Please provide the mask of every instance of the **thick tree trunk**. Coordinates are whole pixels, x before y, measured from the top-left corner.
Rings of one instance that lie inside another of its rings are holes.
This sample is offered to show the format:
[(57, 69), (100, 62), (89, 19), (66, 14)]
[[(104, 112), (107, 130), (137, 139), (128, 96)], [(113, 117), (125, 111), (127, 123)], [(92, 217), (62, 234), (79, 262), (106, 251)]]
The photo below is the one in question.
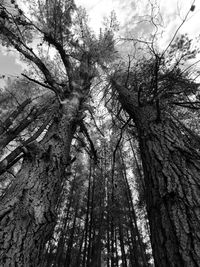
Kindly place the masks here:
[(174, 123), (168, 119), (162, 122), (151, 122), (146, 129), (139, 129), (141, 153), (145, 178), (147, 206), (151, 232), (151, 238), (154, 257), (156, 266), (191, 266), (200, 266), (200, 171), (200, 156), (198, 152), (191, 147), (189, 143)]
[(74, 94), (62, 107), (62, 114), (49, 128), (43, 140), (39, 144), (31, 147), (24, 161), (22, 168), (13, 184), (2, 197), (0, 201), (0, 266), (12, 267), (13, 266), (25, 266), (29, 267), (34, 266), (40, 266), (43, 261), (42, 259), (44, 247), (46, 242), (51, 235), (55, 225), (56, 213), (56, 209), (62, 188), (62, 183), (65, 176), (65, 169), (69, 161), (69, 156), (71, 141), (75, 130), (76, 118), (80, 102), (78, 94)]
[(155, 264), (158, 267), (162, 266), (179, 267), (183, 266), (188, 267), (200, 266), (200, 170), (200, 154), (198, 148), (194, 148), (183, 133), (173, 121), (164, 114), (161, 114), (160, 120), (158, 117), (158, 110), (154, 105), (138, 106), (137, 100), (133, 93), (114, 83), (119, 95), (119, 99), (123, 107), (133, 119), (136, 124), (139, 136), (139, 142), (143, 166), (146, 191), (146, 197), (147, 209), (151, 233), (151, 240)]

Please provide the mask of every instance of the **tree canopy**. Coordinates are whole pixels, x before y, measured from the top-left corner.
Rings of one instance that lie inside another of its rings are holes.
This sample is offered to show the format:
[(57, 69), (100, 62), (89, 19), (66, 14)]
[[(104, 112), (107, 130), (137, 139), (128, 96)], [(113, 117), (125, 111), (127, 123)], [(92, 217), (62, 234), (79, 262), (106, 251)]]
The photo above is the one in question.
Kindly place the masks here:
[[(42, 0), (23, 3), (12, 0), (0, 2), (0, 44), (16, 52), (26, 67), (17, 79), (9, 79), (6, 85), (0, 92), (0, 229), (0, 262), (2, 266), (53, 266), (84, 267), (175, 266), (199, 266), (200, 202), (199, 193), (200, 161), (199, 146), (200, 142), (198, 121), (200, 104), (199, 100), (198, 63), (199, 50), (197, 41), (191, 39), (187, 33), (179, 35), (179, 30), (195, 7), (193, 3), (172, 38), (162, 50), (158, 45), (159, 30), (142, 39), (136, 35), (119, 37), (119, 25), (114, 11), (97, 34), (90, 28), (86, 9), (77, 6), (73, 0)], [(152, 12), (148, 19), (155, 29), (159, 28), (161, 14)], [(150, 3), (151, 10), (157, 10), (158, 5)]]

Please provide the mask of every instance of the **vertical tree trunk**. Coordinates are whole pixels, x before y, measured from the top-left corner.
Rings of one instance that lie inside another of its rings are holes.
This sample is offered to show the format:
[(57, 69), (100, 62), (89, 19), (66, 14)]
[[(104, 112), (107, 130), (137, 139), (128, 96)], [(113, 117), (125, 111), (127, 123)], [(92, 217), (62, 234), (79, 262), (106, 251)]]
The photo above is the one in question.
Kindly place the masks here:
[(90, 167), (90, 171), (89, 176), (87, 197), (87, 208), (86, 212), (85, 227), (85, 233), (84, 244), (83, 259), (82, 266), (85, 267), (86, 261), (87, 252), (88, 244), (88, 237), (89, 225), (89, 221), (90, 205), (91, 188), (91, 165)]
[[(94, 267), (101, 267), (101, 261), (102, 243), (102, 239), (104, 232), (104, 226), (103, 228), (104, 220), (104, 207), (105, 189), (105, 177), (101, 177), (104, 179), (103, 182), (98, 189), (101, 193), (100, 200), (99, 200), (95, 200), (98, 202), (99, 201), (99, 205), (98, 207), (100, 211), (99, 216), (96, 217), (96, 225), (94, 231), (95, 232), (99, 231), (98, 232), (98, 235), (96, 232), (96, 236), (94, 236), (92, 251), (91, 266)], [(97, 199), (97, 196), (96, 197)]]
[(61, 231), (57, 246), (55, 259), (55, 263), (59, 265), (57, 266), (61, 266), (61, 265), (63, 261), (63, 258), (65, 246), (65, 241), (68, 231), (68, 225), (69, 221), (70, 211), (72, 204), (73, 195), (75, 184), (75, 180), (76, 176), (75, 176), (72, 182), (72, 186), (71, 186), (69, 195), (68, 199), (67, 208), (66, 214), (64, 218), (62, 218), (62, 224)]
[[(139, 229), (138, 230), (137, 219), (135, 209), (133, 203), (131, 190), (129, 185), (126, 173), (125, 168), (123, 168), (122, 176), (123, 176), (125, 182), (126, 190), (127, 203), (129, 212), (128, 217), (129, 217), (132, 240), (134, 240), (133, 246), (135, 249), (135, 253), (137, 256), (137, 266), (143, 265), (142, 266), (146, 267), (148, 266), (148, 262), (146, 258), (146, 253), (144, 249), (141, 235)], [(138, 254), (140, 254), (142, 260), (142, 264), (139, 263), (139, 258)], [(121, 151), (120, 150), (121, 159), (124, 166), (125, 166)], [(137, 237), (137, 241), (136, 243), (136, 239)], [(135, 246), (134, 244), (135, 242)]]
[[(81, 265), (81, 257), (83, 244), (85, 233), (85, 229), (82, 234), (82, 236), (80, 240), (79, 250), (76, 261), (74, 267), (80, 267)], [(81, 266), (83, 267), (83, 265)]]
[(67, 246), (68, 246), (67, 249), (66, 253), (65, 264), (64, 263), (63, 267), (69, 267), (71, 263), (71, 257), (74, 239), (74, 236), (76, 224), (77, 217), (79, 205), (78, 206), (79, 202), (76, 206), (74, 217), (73, 223)]
[(128, 229), (126, 229), (128, 241), (129, 253), (129, 263), (130, 267), (139, 267), (138, 260), (138, 258), (135, 252), (135, 248), (131, 237)]
[(147, 204), (151, 233), (151, 237), (152, 245), (156, 266), (200, 266), (200, 209), (200, 156), (198, 152), (190, 146), (177, 127), (172, 121), (166, 120), (159, 123), (151, 123), (145, 133), (140, 130), (140, 145), (145, 177)]
[(119, 95), (119, 100), (124, 108), (135, 121), (139, 136), (139, 142), (143, 166), (146, 191), (146, 195), (147, 209), (151, 233), (151, 240), (155, 264), (158, 267), (200, 266), (200, 186), (200, 155), (198, 148), (194, 148), (191, 143), (181, 131), (171, 118), (168, 118), (164, 111), (158, 121), (158, 109), (153, 105), (147, 105), (142, 107), (136, 106), (137, 99), (127, 90), (120, 86), (116, 85)]
[(124, 244), (123, 231), (122, 226), (119, 218), (119, 234), (120, 246), (122, 257), (122, 265), (123, 267), (127, 267), (127, 263), (125, 249)]
[(116, 257), (116, 267), (119, 267), (119, 261), (118, 248), (118, 243), (117, 232), (117, 228), (115, 228), (115, 243)]
[(87, 262), (87, 267), (91, 266), (90, 265), (92, 252), (92, 241), (95, 235), (95, 232), (93, 231), (94, 217), (94, 198), (95, 182), (93, 172), (92, 170), (92, 175), (91, 173), (93, 179), (92, 180), (91, 187), (92, 185), (91, 192), (92, 190), (91, 195), (90, 213), (89, 229), (88, 234), (89, 240), (88, 245)]
[(46, 242), (52, 234), (55, 225), (56, 213), (56, 208), (62, 188), (62, 182), (65, 175), (65, 169), (69, 161), (69, 155), (71, 142), (75, 129), (75, 123), (80, 101), (78, 94), (73, 94), (66, 104), (62, 106), (62, 113), (58, 119), (52, 123), (42, 141), (33, 147), (29, 152), (23, 163), (22, 168), (13, 184), (1, 198), (0, 203), (0, 265), (8, 267), (17, 266), (40, 266), (42, 259), (44, 247)]

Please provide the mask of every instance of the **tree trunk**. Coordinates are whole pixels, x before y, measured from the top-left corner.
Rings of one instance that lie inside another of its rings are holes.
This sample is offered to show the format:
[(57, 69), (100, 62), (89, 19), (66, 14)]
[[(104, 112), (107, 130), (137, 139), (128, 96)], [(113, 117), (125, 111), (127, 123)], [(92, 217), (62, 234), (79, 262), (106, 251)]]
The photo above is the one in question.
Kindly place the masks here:
[[(144, 249), (141, 235), (138, 228), (137, 219), (135, 209), (133, 202), (131, 190), (129, 184), (126, 173), (125, 163), (122, 155), (122, 151), (120, 149), (120, 155), (122, 163), (124, 167), (122, 169), (122, 174), (125, 184), (126, 195), (127, 201), (128, 213), (127, 215), (129, 223), (130, 221), (130, 226), (132, 241), (135, 254), (136, 258), (135, 256), (136, 261), (135, 265), (138, 266), (142, 265), (144, 267), (148, 267), (148, 262), (146, 258), (146, 253)], [(139, 254), (140, 254), (142, 261), (141, 265), (139, 262), (140, 262)], [(136, 241), (136, 237), (137, 239), (139, 241)], [(134, 156), (135, 160), (137, 159)]]
[(83, 257), (82, 266), (85, 267), (86, 263), (88, 244), (88, 240), (89, 224), (89, 219), (90, 207), (91, 187), (91, 178), (92, 180), (91, 173), (91, 165), (90, 167), (89, 179), (88, 183), (87, 200), (86, 219), (85, 217), (85, 231), (84, 244)]
[(93, 170), (91, 176), (92, 174), (91, 189), (91, 200), (89, 214), (90, 219), (89, 222), (88, 239), (87, 257), (87, 267), (89, 267), (91, 262), (92, 248), (92, 241), (95, 235), (95, 232), (93, 231), (94, 221), (94, 199), (95, 183), (93, 174)]
[(119, 218), (119, 235), (120, 245), (122, 261), (122, 265), (123, 267), (127, 267), (127, 263), (125, 249), (124, 242), (123, 233), (123, 229)]
[(80, 102), (80, 98), (77, 94), (73, 94), (66, 104), (62, 105), (62, 112), (49, 128), (45, 136), (41, 142), (29, 148), (26, 158), (24, 160), (21, 170), (18, 174), (15, 181), (7, 191), (1, 198), (0, 205), (0, 265), (8, 267), (15, 266), (40, 266), (42, 259), (44, 247), (46, 242), (52, 234), (56, 220), (56, 208), (62, 188), (62, 183), (65, 176), (65, 169), (69, 161), (69, 155), (71, 142), (75, 130), (76, 118)]
[(139, 136), (139, 142), (143, 166), (146, 191), (146, 195), (147, 209), (151, 233), (151, 240), (155, 264), (158, 267), (200, 266), (200, 165), (200, 154), (197, 148), (192, 147), (191, 143), (184, 134), (173, 121), (163, 112), (159, 120), (158, 115), (158, 110), (154, 105), (138, 106), (136, 102), (137, 101), (132, 93), (119, 85), (115, 84), (116, 88), (119, 93), (119, 99), (123, 107), (133, 119), (136, 124)]
[(70, 190), (70, 192), (68, 198), (67, 208), (65, 217), (62, 220), (62, 224), (60, 236), (58, 242), (56, 251), (55, 264), (56, 264), (60, 267), (63, 261), (63, 257), (65, 248), (65, 243), (66, 237), (68, 233), (68, 227), (69, 223), (70, 211), (72, 204), (74, 190), (75, 186), (75, 182), (76, 176), (74, 176)]
[(144, 131), (140, 128), (140, 146), (143, 165), (145, 178), (147, 206), (151, 232), (151, 238), (154, 257), (156, 266), (200, 266), (200, 189), (199, 185), (200, 181), (200, 156), (198, 152), (192, 148), (175, 124), (171, 120), (166, 120), (162, 122), (152, 122), (148, 125), (148, 129)]
[(115, 242), (116, 256), (116, 267), (119, 267), (119, 260), (118, 247), (118, 243), (117, 232), (117, 228), (115, 228)]
[(65, 264), (62, 266), (69, 267), (71, 263), (72, 254), (71, 256), (72, 252), (73, 244), (74, 240), (74, 236), (76, 225), (76, 223), (79, 205), (78, 206), (79, 202), (76, 206), (76, 207), (73, 223), (67, 246), (68, 246), (67, 249), (66, 253)]
[[(76, 260), (74, 267), (80, 267), (81, 265), (81, 257), (83, 244), (85, 233), (84, 231), (86, 230), (83, 230), (82, 236), (80, 240), (79, 250)], [(83, 267), (83, 265), (81, 266)]]

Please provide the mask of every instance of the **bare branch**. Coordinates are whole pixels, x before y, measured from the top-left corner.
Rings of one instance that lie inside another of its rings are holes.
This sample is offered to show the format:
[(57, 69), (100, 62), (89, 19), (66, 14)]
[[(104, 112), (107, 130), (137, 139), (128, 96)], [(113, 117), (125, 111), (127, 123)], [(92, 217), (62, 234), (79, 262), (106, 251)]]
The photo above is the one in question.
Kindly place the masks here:
[[(32, 142), (38, 138), (43, 132), (49, 124), (51, 122), (52, 118), (53, 117), (49, 117), (37, 131), (28, 139), (24, 142), (23, 143), (22, 145), (18, 147), (13, 151), (4, 159), (0, 162), (0, 175), (7, 171), (10, 168), (18, 161), (23, 157), (24, 149), (22, 149)], [(21, 154), (23, 155), (20, 155)]]
[(29, 99), (31, 98), (27, 99), (18, 106), (16, 110), (15, 109), (3, 123), (2, 121), (2, 128), (0, 128), (0, 135), (4, 133), (12, 124), (14, 120), (24, 109), (27, 105), (31, 103), (31, 99)]
[(92, 139), (91, 139), (87, 129), (84, 123), (82, 122), (84, 121), (81, 121), (80, 126), (81, 131), (83, 132), (90, 144), (91, 150), (93, 157), (95, 163), (97, 163), (97, 152), (94, 146)]
[(21, 75), (28, 79), (28, 80), (37, 84), (48, 89), (53, 90), (53, 88), (47, 85), (32, 78), (31, 78), (25, 74), (22, 73)]
[[(186, 21), (190, 12), (192, 11), (191, 8), (189, 10), (182, 21), (182, 22), (176, 30), (171, 40), (163, 52), (161, 56), (162, 58), (166, 52), (171, 45), (175, 38), (178, 32), (183, 25)], [(191, 6), (193, 6), (195, 2), (195, 0), (194, 0)]]
[(29, 47), (18, 37), (1, 23), (2, 29), (2, 33), (6, 36), (9, 41), (14, 47), (14, 48), (28, 59), (34, 63), (40, 70), (44, 75), (48, 83), (51, 87), (51, 91), (52, 89), (57, 95), (60, 93), (52, 76), (50, 72), (40, 58), (38, 58), (36, 54), (33, 52), (32, 48)]

